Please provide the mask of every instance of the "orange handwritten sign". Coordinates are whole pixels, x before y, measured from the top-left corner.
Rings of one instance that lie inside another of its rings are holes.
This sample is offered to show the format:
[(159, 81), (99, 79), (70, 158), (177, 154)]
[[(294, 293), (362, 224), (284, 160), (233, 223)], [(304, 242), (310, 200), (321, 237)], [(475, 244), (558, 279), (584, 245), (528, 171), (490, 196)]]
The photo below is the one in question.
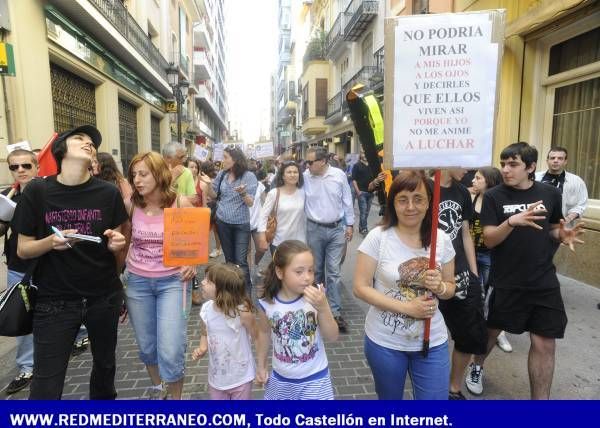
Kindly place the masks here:
[(163, 253), (163, 262), (165, 266), (179, 266), (203, 264), (208, 262), (209, 229), (210, 221), (210, 209), (206, 208), (164, 208), (164, 230)]

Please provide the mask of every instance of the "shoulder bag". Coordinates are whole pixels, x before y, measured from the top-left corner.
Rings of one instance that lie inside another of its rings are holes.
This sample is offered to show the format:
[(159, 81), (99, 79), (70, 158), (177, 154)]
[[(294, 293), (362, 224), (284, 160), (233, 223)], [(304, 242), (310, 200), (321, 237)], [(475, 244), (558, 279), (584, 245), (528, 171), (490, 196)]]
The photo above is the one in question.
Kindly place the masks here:
[[(36, 268), (38, 261), (37, 257), (30, 264), (23, 278), (16, 284), (4, 291), (0, 296), (0, 336), (5, 336), (12, 337), (23, 336), (32, 333), (33, 327), (33, 312), (37, 295), (37, 287), (31, 283), (31, 280)], [(43, 202), (46, 195), (46, 183), (45, 181), (39, 185), (40, 189), (36, 199)], [(39, 231), (43, 234), (43, 226)], [(39, 212), (40, 218), (43, 218)]]
[(266, 241), (270, 244), (273, 240), (275, 236), (277, 227), (277, 212), (280, 193), (280, 189), (278, 187), (276, 191), (277, 193), (275, 203), (268, 218), (267, 223), (265, 234), (266, 236)]

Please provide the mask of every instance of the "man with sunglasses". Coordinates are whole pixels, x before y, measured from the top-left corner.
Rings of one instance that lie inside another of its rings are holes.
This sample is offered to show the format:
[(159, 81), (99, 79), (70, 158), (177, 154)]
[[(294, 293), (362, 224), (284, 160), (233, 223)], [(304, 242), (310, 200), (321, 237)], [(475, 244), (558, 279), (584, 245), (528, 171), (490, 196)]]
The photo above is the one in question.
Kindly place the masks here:
[(351, 192), (346, 175), (343, 170), (327, 165), (328, 153), (323, 147), (309, 148), (306, 157), (307, 170), (304, 172), (305, 208), (307, 219), (307, 242), (313, 253), (315, 264), (315, 281), (326, 285), (327, 297), (340, 332), (347, 332), (347, 325), (341, 314), (341, 298), (340, 294), (341, 280), (341, 263), (346, 243), (352, 239), (353, 233), (354, 216)]
[[(37, 174), (38, 164), (35, 154), (27, 150), (19, 149), (8, 154), (7, 163), (15, 185), (15, 190), (12, 201), (18, 204), (25, 187)], [(33, 334), (17, 337), (16, 364), (19, 370), (17, 375), (8, 385), (5, 389), (6, 394), (13, 394), (25, 388), (30, 384), (33, 373)], [(23, 278), (30, 262), (20, 259), (17, 255), (17, 248), (18, 234), (12, 232), (12, 222), (1, 222), (0, 227), (0, 233), (5, 235), (4, 251), (7, 261), (7, 287), (13, 287)], [(8, 196), (12, 188), (2, 191), (3, 195)]]

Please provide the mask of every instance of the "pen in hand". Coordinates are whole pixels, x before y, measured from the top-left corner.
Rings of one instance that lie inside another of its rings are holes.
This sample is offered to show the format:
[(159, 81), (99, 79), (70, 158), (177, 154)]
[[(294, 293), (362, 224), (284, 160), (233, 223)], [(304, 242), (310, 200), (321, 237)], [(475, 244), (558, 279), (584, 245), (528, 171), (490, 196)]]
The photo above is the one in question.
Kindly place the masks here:
[[(62, 239), (66, 239), (61, 232), (61, 231), (54, 226), (51, 226), (51, 228), (54, 234), (60, 238)], [(66, 246), (70, 248), (73, 248), (70, 244), (69, 242), (65, 242)]]

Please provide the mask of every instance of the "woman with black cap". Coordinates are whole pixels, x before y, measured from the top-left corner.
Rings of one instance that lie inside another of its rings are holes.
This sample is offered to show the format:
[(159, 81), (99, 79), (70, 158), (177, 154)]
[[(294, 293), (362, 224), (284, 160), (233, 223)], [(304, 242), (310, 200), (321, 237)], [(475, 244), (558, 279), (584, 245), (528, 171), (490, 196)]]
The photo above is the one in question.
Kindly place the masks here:
[[(34, 372), (29, 399), (61, 399), (65, 376), (74, 340), (82, 323), (87, 327), (91, 344), (93, 363), (90, 381), (90, 399), (114, 399), (116, 395), (114, 380), (116, 368), (115, 357), (118, 319), (123, 300), (122, 285), (117, 274), (116, 255), (126, 250), (126, 240), (121, 231), (121, 226), (128, 218), (120, 193), (116, 187), (90, 175), (88, 170), (93, 156), (93, 148), (97, 149), (102, 139), (98, 130), (90, 125), (84, 125), (61, 134), (52, 145), (52, 153), (58, 165), (58, 175), (34, 180), (27, 186), (17, 210), (18, 256), (24, 259), (38, 259), (33, 281), (39, 288), (34, 314), (33, 330), (34, 338)], [(68, 237), (71, 232), (99, 237), (99, 243)]]

